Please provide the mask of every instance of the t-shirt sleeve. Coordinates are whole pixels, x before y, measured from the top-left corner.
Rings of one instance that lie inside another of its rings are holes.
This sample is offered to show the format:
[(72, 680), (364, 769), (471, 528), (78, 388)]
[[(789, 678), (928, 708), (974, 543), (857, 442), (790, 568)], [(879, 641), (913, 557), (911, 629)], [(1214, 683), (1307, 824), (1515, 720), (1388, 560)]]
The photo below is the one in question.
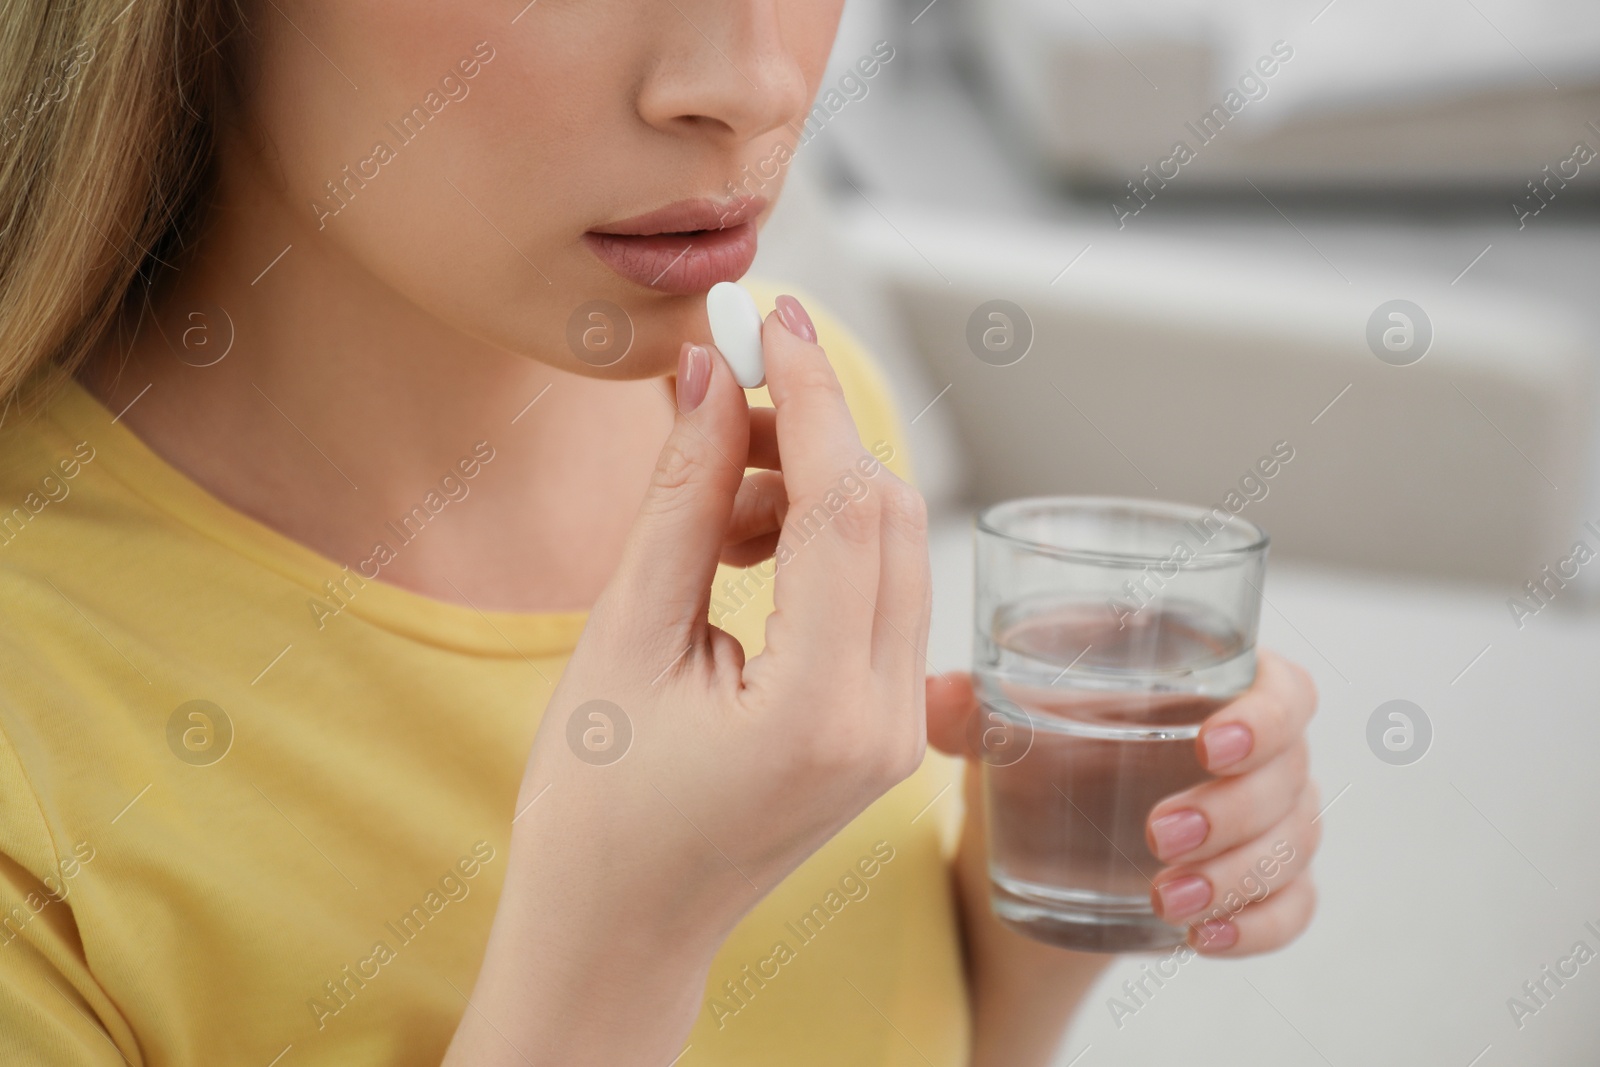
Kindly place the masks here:
[(145, 1061), (116, 1008), (92, 976), (71, 910), (74, 881), (87, 875), (71, 854), (58, 858), (42, 814), (10, 740), (0, 734), (0, 1063), (48, 1067), (137, 1067)]

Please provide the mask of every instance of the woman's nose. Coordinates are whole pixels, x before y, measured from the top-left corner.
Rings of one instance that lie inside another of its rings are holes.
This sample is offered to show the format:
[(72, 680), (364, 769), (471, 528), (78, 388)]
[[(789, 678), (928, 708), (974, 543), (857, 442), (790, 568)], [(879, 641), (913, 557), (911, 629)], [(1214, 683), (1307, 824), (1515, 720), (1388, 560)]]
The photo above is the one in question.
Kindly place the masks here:
[(810, 100), (802, 68), (782, 38), (778, 10), (780, 0), (669, 0), (658, 21), (663, 32), (651, 67), (638, 94), (637, 109), (642, 118), (656, 128), (675, 133), (694, 132), (738, 144), (797, 120)]

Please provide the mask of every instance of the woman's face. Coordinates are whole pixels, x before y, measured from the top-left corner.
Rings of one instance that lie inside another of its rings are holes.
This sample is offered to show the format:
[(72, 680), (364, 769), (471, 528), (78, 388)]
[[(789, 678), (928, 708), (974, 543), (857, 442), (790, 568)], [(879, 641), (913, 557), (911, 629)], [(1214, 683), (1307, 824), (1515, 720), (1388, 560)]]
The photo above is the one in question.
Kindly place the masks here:
[(474, 2), (268, 0), (255, 11), (257, 73), (242, 107), (262, 137), (229, 141), (223, 152), (224, 189), (243, 179), (301, 231), (290, 240), (320, 241), (391, 291), (463, 334), (574, 372), (635, 379), (671, 371), (682, 339), (704, 336), (703, 294), (713, 283), (742, 276), (755, 252), (755, 229), (775, 201), (824, 68), (844, 0), (480, 0)]

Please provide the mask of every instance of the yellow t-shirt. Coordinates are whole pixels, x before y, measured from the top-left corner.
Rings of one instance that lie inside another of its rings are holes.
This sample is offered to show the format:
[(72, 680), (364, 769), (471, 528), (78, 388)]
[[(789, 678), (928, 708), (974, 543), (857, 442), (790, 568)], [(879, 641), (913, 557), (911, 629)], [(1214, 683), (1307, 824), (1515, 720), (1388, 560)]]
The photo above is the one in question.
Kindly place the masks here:
[[(221, 503), (158, 457), (75, 383), (39, 417), (6, 429), (0, 450), (0, 1063), (23, 1065), (437, 1065), (466, 1007), (502, 884), (515, 798), (541, 711), (584, 625), (584, 614), (485, 613), (366, 580)], [(947, 861), (955, 794), (951, 761), (932, 755), (917, 774), (882, 798), (773, 891), (741, 923), (719, 953), (681, 1067), (724, 1065), (958, 1064), (967, 1061), (968, 1011)], [(887, 466), (905, 475), (905, 438), (877, 372), (837, 324), (816, 318), (866, 445), (893, 449)], [(771, 581), (724, 567), (712, 613), (756, 655), (771, 602)], [(422, 536), (432, 509), (471, 508), (471, 481), (495, 478), (493, 435), (461, 467), (465, 499), (435, 494), (397, 537)]]

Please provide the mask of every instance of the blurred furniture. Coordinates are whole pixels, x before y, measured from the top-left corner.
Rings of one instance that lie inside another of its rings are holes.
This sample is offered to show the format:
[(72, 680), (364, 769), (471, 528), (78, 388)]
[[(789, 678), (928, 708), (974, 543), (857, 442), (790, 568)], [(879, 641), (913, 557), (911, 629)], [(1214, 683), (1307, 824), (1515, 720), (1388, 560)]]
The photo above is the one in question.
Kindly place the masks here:
[[(1073, 0), (984, 0), (960, 4), (983, 75), (999, 96), (1015, 131), (1037, 156), (1069, 180), (1123, 190), (1125, 181), (1143, 182), (1147, 165), (1176, 183), (1170, 193), (1257, 183), (1282, 188), (1396, 190), (1492, 190), (1510, 203), (1533, 195), (1525, 183), (1551, 181), (1541, 195), (1551, 199), (1600, 189), (1600, 85), (1600, 7), (1587, 0), (1323, 0), (1306, 5), (1261, 4), (1250, 0)], [(1168, 164), (1179, 141), (1195, 152), (1192, 160)], [(1591, 151), (1572, 158), (1579, 141)]]
[[(1039, 493), (1083, 493), (1162, 497), (1236, 510), (1271, 530), (1279, 554), (1382, 570), (1495, 581), (1515, 590), (1570, 546), (1585, 516), (1584, 488), (1594, 424), (1593, 348), (1581, 321), (1558, 305), (1508, 294), (1489, 302), (1451, 288), (1447, 279), (1359, 276), (1347, 282), (1320, 260), (1154, 239), (1123, 247), (1082, 226), (958, 219), (901, 206), (891, 230), (863, 209), (855, 212), (855, 257), (879, 264), (897, 307), (962, 436), (976, 503)], [(1430, 351), (1410, 366), (1389, 366), (1368, 346), (1368, 321), (1380, 304), (1400, 296), (1422, 306), (1435, 334)], [(1031, 322), (1032, 348), (1012, 366), (993, 366), (974, 353), (968, 323), (981, 304), (998, 298), (1013, 302)], [(1256, 468), (1284, 442), (1294, 455), (1272, 478), (1262, 480)]]

